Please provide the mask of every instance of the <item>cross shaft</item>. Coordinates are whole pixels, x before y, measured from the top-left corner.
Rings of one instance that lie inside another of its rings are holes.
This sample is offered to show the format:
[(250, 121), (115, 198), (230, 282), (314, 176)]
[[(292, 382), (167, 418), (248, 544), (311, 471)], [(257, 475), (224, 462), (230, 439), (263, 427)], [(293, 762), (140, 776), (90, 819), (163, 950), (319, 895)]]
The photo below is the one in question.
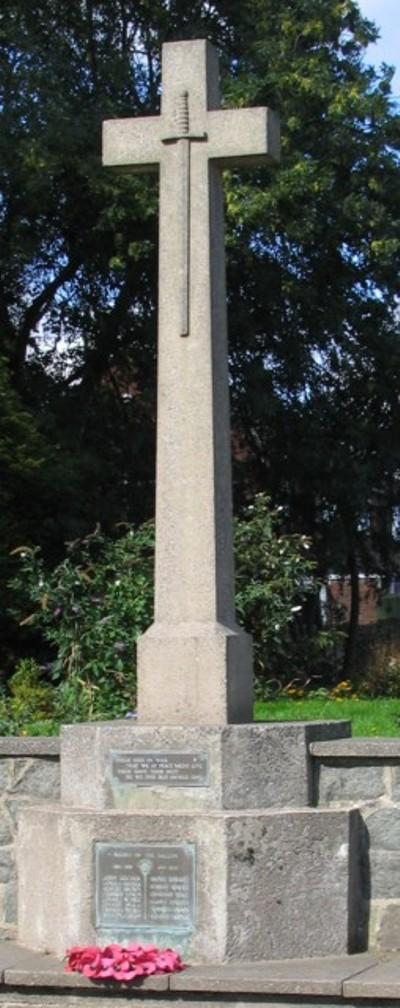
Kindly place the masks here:
[[(104, 123), (104, 163), (137, 170), (160, 169), (159, 305), (155, 622), (138, 643), (139, 718), (147, 721), (208, 723), (251, 720), (251, 663), (248, 638), (235, 623), (234, 600), (227, 336), (221, 167), (251, 164), (278, 158), (278, 127), (275, 115), (265, 108), (220, 110), (216, 51), (205, 41), (166, 44), (163, 48), (161, 116), (142, 119), (112, 120)], [(165, 703), (160, 711), (160, 691), (164, 691)]]

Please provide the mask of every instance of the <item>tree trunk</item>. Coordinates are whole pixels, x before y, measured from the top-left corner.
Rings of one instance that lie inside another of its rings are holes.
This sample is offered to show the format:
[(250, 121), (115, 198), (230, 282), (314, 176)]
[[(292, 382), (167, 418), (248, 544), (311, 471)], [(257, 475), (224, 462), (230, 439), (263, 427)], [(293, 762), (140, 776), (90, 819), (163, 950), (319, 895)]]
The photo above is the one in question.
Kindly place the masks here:
[(348, 559), (350, 575), (351, 597), (349, 622), (343, 662), (342, 675), (344, 679), (350, 678), (353, 670), (357, 641), (360, 603), (359, 596), (359, 577), (357, 557), (352, 536), (348, 555)]

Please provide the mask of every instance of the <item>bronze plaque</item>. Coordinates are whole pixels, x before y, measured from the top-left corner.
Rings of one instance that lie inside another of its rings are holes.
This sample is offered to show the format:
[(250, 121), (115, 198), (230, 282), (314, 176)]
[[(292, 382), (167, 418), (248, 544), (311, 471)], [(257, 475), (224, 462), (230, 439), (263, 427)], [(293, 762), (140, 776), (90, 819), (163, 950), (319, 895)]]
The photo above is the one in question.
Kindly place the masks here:
[(151, 932), (151, 936), (160, 932), (186, 932), (192, 930), (194, 921), (195, 863), (195, 848), (193, 844), (164, 844), (106, 843), (98, 842), (95, 846), (96, 927), (117, 933), (129, 931)]
[(111, 779), (119, 784), (129, 784), (139, 787), (148, 787), (160, 785), (172, 787), (203, 787), (208, 785), (208, 759), (207, 754), (198, 752), (184, 751), (173, 752), (169, 751), (112, 751), (110, 755), (111, 761)]

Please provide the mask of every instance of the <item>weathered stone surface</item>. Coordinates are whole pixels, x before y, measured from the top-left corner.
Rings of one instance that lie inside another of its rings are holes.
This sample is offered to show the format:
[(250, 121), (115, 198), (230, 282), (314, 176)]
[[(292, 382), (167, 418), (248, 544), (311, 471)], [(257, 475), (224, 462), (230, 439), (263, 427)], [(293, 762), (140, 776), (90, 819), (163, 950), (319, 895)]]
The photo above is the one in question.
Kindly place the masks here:
[(400, 970), (398, 956), (394, 959), (383, 963), (380, 963), (352, 978), (345, 980), (343, 986), (343, 994), (345, 998), (377, 998), (380, 1005), (385, 998), (400, 998)]
[(365, 817), (365, 822), (368, 833), (370, 848), (378, 848), (388, 851), (400, 851), (400, 808), (393, 806), (388, 807), (383, 807), (373, 811)]
[(13, 764), (11, 759), (0, 759), (0, 793), (5, 790), (8, 786)]
[[(40, 1004), (52, 997), (68, 1008), (72, 1005), (73, 989), (76, 988), (78, 999), (83, 1000), (87, 990), (91, 1005), (103, 1004), (104, 1008), (111, 1007), (133, 997), (140, 1002), (142, 991), (147, 1005), (153, 1004), (148, 995), (153, 990), (170, 992), (169, 1003), (181, 1004), (183, 994), (185, 1002), (200, 1005), (226, 1003), (237, 1004), (237, 995), (241, 993), (240, 1004), (247, 1005), (246, 993), (252, 1003), (271, 1005), (271, 995), (276, 995), (281, 1005), (285, 1004), (284, 997), (298, 998), (302, 1006), (306, 1005), (305, 996), (334, 998), (339, 1004), (343, 982), (356, 976), (357, 980), (378, 963), (377, 957), (369, 954), (300, 960), (265, 962), (236, 962), (218, 966), (214, 964), (201, 967), (188, 967), (183, 973), (147, 978), (142, 981), (135, 981), (123, 989), (108, 981), (95, 984), (78, 974), (64, 974), (63, 962), (51, 956), (38, 954), (9, 942), (0, 949), (0, 969), (3, 979), (0, 994), (4, 1005), (4, 993), (9, 987), (9, 997), (31, 998), (31, 1004), (38, 1004), (36, 992), (40, 991)], [(101, 1001), (95, 996), (97, 987)], [(60, 988), (65, 988), (65, 994), (61, 993)], [(392, 962), (398, 964), (398, 956)], [(118, 991), (118, 1000), (114, 999)]]
[(400, 899), (400, 853), (387, 850), (380, 850), (372, 849), (369, 853), (370, 879), (370, 893), (371, 899)]
[(12, 848), (0, 848), (0, 882), (9, 882), (14, 870), (14, 853)]
[[(228, 626), (215, 622), (185, 623), (176, 629), (172, 624), (155, 623), (137, 642), (137, 658), (140, 675), (138, 682), (138, 717), (141, 723), (160, 723), (160, 706), (153, 698), (163, 696), (162, 711), (164, 724), (171, 725), (246, 723), (252, 721), (253, 711), (252, 678), (252, 647), (250, 637), (233, 625)], [(168, 691), (164, 690), (168, 681)]]
[(267, 959), (338, 953), (354, 948), (359, 886), (357, 867), (352, 857), (356, 843), (357, 819), (337, 812), (337, 818), (329, 818), (329, 814), (292, 812), (292, 814), (278, 813), (269, 817), (233, 819), (229, 821), (228, 865), (228, 941), (229, 955), (231, 959), (251, 957), (251, 947), (258, 948), (258, 957)]
[[(118, 813), (28, 808), (22, 813), (19, 834), (19, 941), (38, 949), (46, 948), (60, 955), (70, 945), (113, 939), (113, 935), (93, 928), (94, 867), (93, 843), (193, 844), (196, 850), (197, 910), (193, 935), (187, 938), (183, 954), (193, 962), (222, 961), (226, 959), (265, 959), (337, 952), (342, 953), (354, 946), (359, 888), (354, 852), (357, 839), (357, 817), (355, 813), (308, 810), (300, 812), (181, 814)], [(145, 940), (135, 930), (115, 935), (115, 940)], [(36, 825), (40, 814), (40, 833)]]
[(346, 739), (315, 741), (311, 743), (310, 750), (312, 755), (318, 757), (341, 759), (345, 757), (355, 759), (364, 759), (368, 762), (372, 760), (380, 760), (385, 763), (394, 760), (400, 761), (400, 739), (394, 738), (350, 737)]
[(182, 973), (171, 975), (170, 980), (171, 991), (199, 992), (204, 991), (219, 993), (258, 993), (286, 995), (341, 995), (343, 980), (378, 963), (378, 956), (364, 953), (351, 956), (341, 956), (326, 958), (279, 960), (267, 962), (232, 962), (227, 965), (217, 966), (200, 966), (189, 968)]
[(56, 799), (59, 797), (60, 780), (60, 772), (59, 761), (57, 757), (50, 758), (44, 759), (27, 760), (19, 759), (15, 759), (15, 764), (14, 779), (10, 788), (10, 793), (15, 793), (19, 792), (37, 797)]
[(221, 167), (264, 163), (279, 159), (279, 127), (276, 115), (267, 109), (221, 110), (220, 105), (217, 52), (205, 39), (163, 44), (161, 117), (115, 120), (104, 123), (104, 164), (140, 170), (160, 167), (159, 279), (158, 316), (159, 328), (157, 433), (155, 615), (153, 626), (138, 640), (138, 721), (156, 724), (209, 724), (246, 723), (252, 720), (252, 663), (250, 638), (236, 625), (234, 607), (229, 401), (223, 206)]
[(400, 803), (400, 766), (396, 766), (392, 768), (392, 782), (391, 787), (392, 797), (394, 801)]
[(19, 809), (27, 804), (58, 796), (60, 775), (59, 758), (57, 754), (59, 747), (59, 739), (6, 738), (0, 740), (0, 941), (8, 938), (14, 934), (17, 914), (16, 872), (14, 843), (17, 830)]
[(377, 948), (384, 951), (389, 950), (400, 950), (400, 900), (398, 904), (390, 903), (381, 911), (379, 926), (377, 930), (376, 939), (376, 944)]
[[(98, 724), (65, 726), (62, 732), (62, 799), (65, 804), (103, 808), (191, 811), (197, 809), (296, 807), (310, 804), (313, 799), (312, 782), (308, 752), (310, 738), (336, 736), (349, 732), (349, 722), (324, 722), (260, 723), (220, 727), (204, 726), (157, 726), (115, 722)], [(143, 787), (117, 780), (112, 771), (112, 752), (127, 753), (197, 753), (205, 757), (208, 764), (208, 783), (204, 786), (189, 787), (157, 786)]]
[(8, 882), (2, 886), (3, 890), (2, 898), (3, 914), (3, 920), (6, 925), (16, 925), (17, 919), (17, 881), (16, 874), (13, 873)]
[[(11, 986), (32, 988), (45, 986), (50, 988), (85, 989), (93, 991), (94, 987), (99, 990), (108, 991), (110, 995), (115, 994), (121, 994), (121, 987), (120, 983), (107, 980), (100, 980), (95, 983), (82, 975), (75, 973), (70, 974), (65, 973), (60, 963), (55, 961), (54, 957), (48, 956), (49, 963), (34, 964), (34, 960), (30, 963), (28, 953), (27, 962), (18, 967), (9, 967), (4, 970), (4, 983)], [(168, 975), (160, 975), (145, 977), (129, 983), (126, 992), (148, 991), (167, 992), (169, 986), (168, 981)]]
[(9, 845), (13, 840), (13, 833), (12, 824), (10, 819), (7, 815), (5, 809), (0, 807), (0, 846)]
[(8, 757), (17, 756), (39, 757), (56, 756), (60, 753), (59, 737), (13, 737), (0, 737), (0, 756), (4, 756)]
[(3, 807), (12, 825), (14, 836), (14, 838), (16, 833), (18, 820), (19, 810), (28, 804), (32, 804), (36, 797), (35, 795), (30, 796), (28, 795), (18, 795), (18, 797), (7, 797), (7, 793), (3, 800)]
[(374, 765), (363, 763), (350, 759), (340, 760), (340, 763), (326, 762), (325, 758), (319, 762), (318, 781), (318, 805), (326, 805), (332, 803), (338, 803), (349, 804), (349, 802), (358, 803), (380, 797), (385, 793), (384, 766), (380, 765)]

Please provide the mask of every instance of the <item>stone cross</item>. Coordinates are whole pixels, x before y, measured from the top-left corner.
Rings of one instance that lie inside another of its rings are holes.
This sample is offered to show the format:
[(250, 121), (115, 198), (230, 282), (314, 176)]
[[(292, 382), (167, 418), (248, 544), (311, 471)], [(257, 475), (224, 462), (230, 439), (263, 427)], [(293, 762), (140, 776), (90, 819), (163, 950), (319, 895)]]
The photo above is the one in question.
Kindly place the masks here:
[(276, 115), (266, 108), (224, 110), (220, 108), (217, 54), (209, 42), (198, 40), (164, 44), (162, 52), (162, 99), (160, 116), (105, 121), (103, 139), (103, 159), (105, 166), (123, 166), (135, 171), (160, 170), (160, 179), (156, 516), (155, 621), (138, 642), (138, 721), (156, 724), (222, 724), (252, 721), (252, 669), (250, 640), (235, 623), (232, 527), (229, 402), (223, 211), (221, 168), (247, 166), (279, 158), (279, 127)]

